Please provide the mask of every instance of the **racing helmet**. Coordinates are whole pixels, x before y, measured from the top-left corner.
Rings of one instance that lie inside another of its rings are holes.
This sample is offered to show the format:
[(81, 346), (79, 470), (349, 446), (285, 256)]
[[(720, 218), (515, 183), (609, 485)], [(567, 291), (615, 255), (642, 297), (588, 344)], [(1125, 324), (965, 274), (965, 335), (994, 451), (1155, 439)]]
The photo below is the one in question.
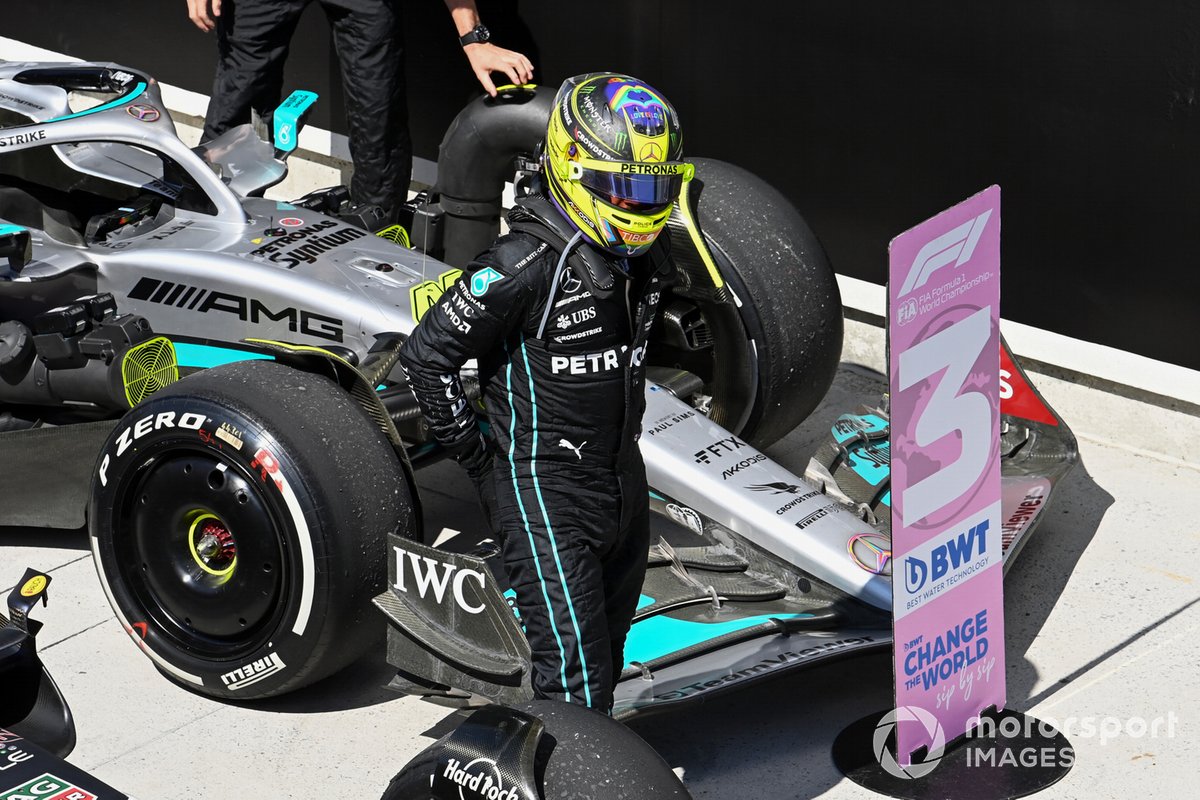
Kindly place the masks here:
[(615, 73), (591, 73), (567, 79), (558, 90), (550, 117), (542, 158), (542, 169), (550, 197), (562, 213), (592, 244), (616, 256), (637, 256), (649, 248), (663, 228), (685, 181), (693, 178), (694, 165), (682, 161), (682, 138), (677, 113), (661, 94), (638, 79)]

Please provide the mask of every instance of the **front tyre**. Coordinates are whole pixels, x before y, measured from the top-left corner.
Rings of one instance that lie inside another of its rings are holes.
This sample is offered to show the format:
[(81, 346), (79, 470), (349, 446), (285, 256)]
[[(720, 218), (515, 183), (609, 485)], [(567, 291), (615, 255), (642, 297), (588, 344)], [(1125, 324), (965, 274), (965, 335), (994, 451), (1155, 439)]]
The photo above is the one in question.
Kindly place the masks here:
[(106, 443), (97, 468), (89, 511), (90, 539), (100, 580), (124, 629), (165, 675), (200, 694), (249, 700), (281, 694), (312, 683), (348, 665), (379, 639), (384, 627), (369, 602), (384, 586), (386, 533), (411, 534), (414, 524), (410, 491), (393, 449), (349, 396), (328, 379), (265, 361), (248, 361), (195, 374), (158, 393), (126, 415)]
[(649, 351), (651, 364), (684, 369), (700, 378), (711, 401), (709, 418), (762, 448), (785, 436), (817, 407), (833, 381), (839, 361), (843, 335), (842, 305), (835, 275), (822, 246), (800, 214), (780, 192), (747, 170), (718, 160), (697, 158), (689, 199), (725, 287), (717, 292), (677, 208), (669, 221), (673, 256), (681, 271), (681, 281), (664, 300), (664, 310)]

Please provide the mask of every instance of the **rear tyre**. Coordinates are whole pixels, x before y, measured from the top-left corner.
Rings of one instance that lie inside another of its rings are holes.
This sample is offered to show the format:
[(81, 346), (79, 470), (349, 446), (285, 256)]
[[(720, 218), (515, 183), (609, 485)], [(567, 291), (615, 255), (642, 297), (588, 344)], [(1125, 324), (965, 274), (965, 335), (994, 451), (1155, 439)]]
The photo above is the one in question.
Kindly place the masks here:
[(197, 373), (156, 394), (126, 415), (110, 436), (100, 456), (89, 508), (90, 539), (100, 580), (124, 629), (166, 676), (199, 693), (222, 698), (251, 699), (283, 694), (309, 684), (347, 666), (382, 636), (384, 626), (369, 602), (384, 587), (386, 534), (412, 535), (414, 526), (410, 490), (394, 450), (350, 397), (330, 380), (265, 361), (248, 361)]
[(709, 417), (760, 448), (786, 435), (815, 409), (832, 383), (840, 357), (843, 333), (842, 306), (834, 272), (819, 241), (788, 199), (760, 178), (734, 165), (711, 159), (696, 159), (696, 178), (689, 192), (701, 228), (731, 297), (716, 291), (676, 211), (670, 226), (675, 260), (684, 273), (682, 282), (666, 300), (649, 359), (656, 365), (682, 368), (699, 376), (712, 399)]

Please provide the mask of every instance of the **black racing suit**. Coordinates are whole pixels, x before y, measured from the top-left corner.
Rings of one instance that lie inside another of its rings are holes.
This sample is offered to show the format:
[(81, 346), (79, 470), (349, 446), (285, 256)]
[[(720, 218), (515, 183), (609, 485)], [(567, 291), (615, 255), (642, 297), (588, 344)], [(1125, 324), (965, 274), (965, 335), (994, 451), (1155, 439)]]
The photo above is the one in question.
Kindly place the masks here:
[[(380, 205), (385, 211), (394, 211), (406, 198), (410, 181), (412, 147), (408, 125), (400, 11), (397, 0), (320, 0), (333, 32), (343, 79), (350, 151), (355, 166), (350, 188), (355, 203)], [(270, 125), (272, 113), (282, 99), (283, 70), (291, 39), (301, 15), (310, 0), (225, 0), (217, 20), (218, 63), (203, 135), (207, 142), (230, 128), (251, 121), (251, 108)]]
[[(644, 361), (646, 344), (661, 292), (672, 273), (665, 240), (640, 257), (622, 261), (576, 241), (562, 272), (557, 273), (567, 223), (542, 196), (523, 199), (509, 216), (511, 231), (477, 259), (424, 317), (400, 352), (415, 395), (438, 440), (454, 451), (478, 483), (503, 541), (504, 562), (533, 654), (532, 687), (538, 696), (572, 701), (605, 711), (611, 709), (613, 684), (624, 665), (623, 649), (645, 574), (649, 538), (648, 497), (644, 466), (637, 443), (644, 409)], [(471, 358), (477, 359), (490, 435), (481, 437), (477, 418), (464, 398), (458, 370)]]

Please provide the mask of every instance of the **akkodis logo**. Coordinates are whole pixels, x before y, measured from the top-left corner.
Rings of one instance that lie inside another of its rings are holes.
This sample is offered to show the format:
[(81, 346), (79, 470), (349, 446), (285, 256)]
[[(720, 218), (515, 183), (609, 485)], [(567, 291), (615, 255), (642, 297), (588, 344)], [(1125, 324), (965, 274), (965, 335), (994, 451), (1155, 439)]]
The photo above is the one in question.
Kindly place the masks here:
[[(933, 771), (943, 757), (946, 743), (944, 731), (936, 717), (931, 713), (917, 706), (902, 706), (887, 713), (878, 723), (873, 738), (873, 751), (878, 762), (887, 773), (898, 778), (908, 780), (921, 778)], [(931, 744), (923, 761), (901, 766), (888, 746), (888, 740), (895, 730), (898, 724), (914, 722), (922, 725), (931, 740)]]

